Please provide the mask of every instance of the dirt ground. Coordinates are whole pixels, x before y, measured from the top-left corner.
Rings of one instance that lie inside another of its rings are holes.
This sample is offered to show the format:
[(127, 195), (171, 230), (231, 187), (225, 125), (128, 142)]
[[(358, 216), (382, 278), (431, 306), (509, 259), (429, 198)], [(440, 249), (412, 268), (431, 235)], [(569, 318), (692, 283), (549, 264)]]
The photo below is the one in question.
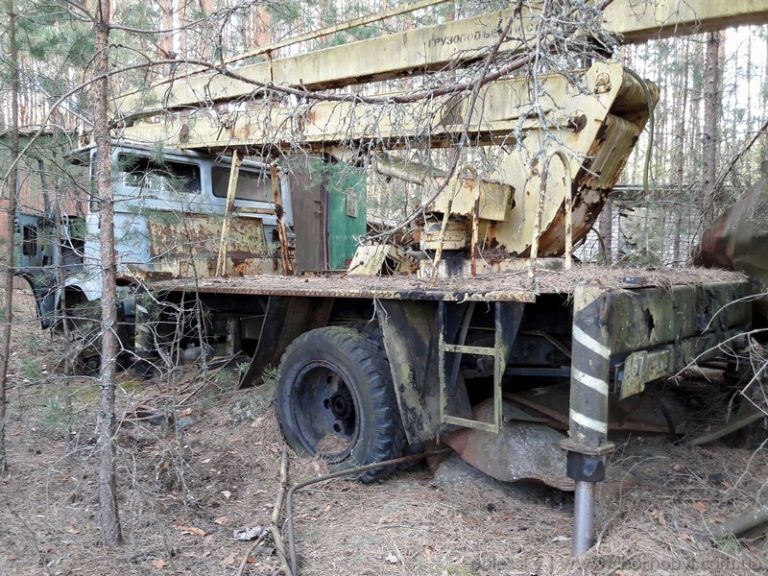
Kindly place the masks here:
[[(280, 573), (271, 538), (257, 546), (234, 539), (234, 530), (269, 525), (279, 480), (279, 465), (284, 445), (271, 406), (270, 388), (237, 391), (232, 371), (213, 369), (205, 376), (191, 366), (147, 382), (122, 373), (118, 399), (119, 431), (117, 435), (120, 513), (125, 543), (117, 548), (100, 548), (97, 522), (95, 424), (98, 387), (93, 378), (63, 376), (59, 369), (67, 342), (40, 331), (30, 319), (14, 330), (7, 444), (10, 472), (0, 480), (0, 575), (210, 574), (231, 576)], [(464, 481), (438, 482), (424, 465), (402, 470), (379, 484), (363, 485), (347, 480), (327, 481), (297, 494), (294, 512), (300, 575), (424, 575), (447, 576), (583, 574), (764, 574), (768, 566), (768, 547), (765, 529), (711, 543), (707, 530), (753, 506), (768, 504), (768, 452), (754, 445), (738, 448), (722, 444), (697, 449), (661, 436), (626, 436), (620, 440), (611, 461), (612, 479), (601, 491), (597, 546), (577, 561), (569, 556), (573, 500), (570, 494), (536, 486), (508, 487), (473, 476)], [(323, 463), (289, 454), (289, 483), (294, 484), (325, 472)], [(19, 298), (19, 312), (29, 311), (29, 302)]]

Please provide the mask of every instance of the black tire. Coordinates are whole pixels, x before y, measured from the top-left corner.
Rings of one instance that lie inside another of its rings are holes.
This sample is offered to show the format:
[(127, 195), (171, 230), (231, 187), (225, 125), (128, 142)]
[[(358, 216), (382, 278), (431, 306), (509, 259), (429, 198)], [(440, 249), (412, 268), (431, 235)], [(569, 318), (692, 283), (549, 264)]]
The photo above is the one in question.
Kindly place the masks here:
[[(389, 364), (383, 351), (375, 342), (356, 329), (342, 326), (330, 326), (309, 331), (294, 340), (282, 357), (276, 393), (277, 416), (286, 441), (298, 453), (321, 456), (337, 469), (349, 468), (399, 457), (403, 451), (404, 435), (392, 383)], [(369, 470), (358, 477), (360, 481), (369, 482), (383, 478), (391, 472), (390, 468)]]

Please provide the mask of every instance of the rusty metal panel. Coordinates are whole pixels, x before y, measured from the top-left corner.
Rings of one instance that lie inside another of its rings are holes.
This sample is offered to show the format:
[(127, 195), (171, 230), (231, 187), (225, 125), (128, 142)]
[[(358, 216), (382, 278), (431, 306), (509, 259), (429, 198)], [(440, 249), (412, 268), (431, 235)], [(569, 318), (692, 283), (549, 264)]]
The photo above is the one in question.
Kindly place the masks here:
[[(508, 482), (529, 479), (535, 479), (562, 490), (570, 491), (574, 490), (574, 483), (566, 474), (566, 454), (557, 446), (564, 438), (563, 434), (544, 424), (525, 422), (531, 416), (509, 402), (503, 402), (503, 416), (504, 424), (501, 433), (495, 434), (479, 430), (463, 429), (444, 436), (444, 442), (454, 449), (465, 461), (487, 474), (499, 480)], [(489, 399), (474, 408), (474, 419), (486, 421), (491, 419), (494, 411), (493, 401)]]
[[(385, 349), (388, 357), (403, 425), (409, 442), (433, 440), (444, 428), (440, 422), (440, 395), (438, 337), (436, 327), (437, 305), (433, 303), (406, 302), (381, 300), (376, 302), (376, 309), (384, 340)], [(454, 414), (467, 417), (472, 414), (465, 386), (461, 385), (453, 396), (451, 409)]]
[(631, 352), (665, 344), (696, 336), (704, 332), (721, 332), (737, 326), (746, 326), (750, 319), (750, 304), (746, 302), (732, 303), (748, 294), (749, 286), (747, 282), (722, 283), (654, 288), (609, 292), (613, 312), (606, 329), (611, 336), (611, 348), (615, 354)]
[(647, 383), (671, 375), (674, 368), (674, 361), (673, 350), (670, 346), (661, 349), (650, 351), (641, 351), (630, 354), (624, 362), (624, 369), (623, 378), (620, 389), (620, 395), (621, 399), (643, 392)]
[(292, 156), (285, 165), (288, 171), (293, 215), (293, 222), (296, 239), (296, 272), (328, 270), (328, 244), (326, 232), (326, 222), (327, 194), (326, 183), (320, 163), (305, 156)]
[[(221, 217), (213, 214), (199, 214), (158, 211), (146, 211), (149, 242), (150, 263), (142, 264), (130, 264), (126, 267), (135, 276), (147, 278), (185, 278), (214, 276), (221, 238)], [(262, 219), (252, 217), (240, 217), (234, 215), (225, 240), (228, 245), (226, 267), (227, 273), (237, 276), (272, 271), (272, 260), (265, 242)]]
[[(513, 188), (506, 184), (477, 178), (459, 176), (450, 182), (426, 210), (442, 213), (449, 211), (453, 215), (471, 216), (474, 210), (475, 200), (475, 194), (479, 194), (479, 202), (478, 217), (483, 219), (497, 221), (504, 221), (512, 207)], [(426, 187), (422, 198), (428, 199), (433, 193), (430, 187)], [(436, 177), (438, 185), (442, 185), (446, 178)]]

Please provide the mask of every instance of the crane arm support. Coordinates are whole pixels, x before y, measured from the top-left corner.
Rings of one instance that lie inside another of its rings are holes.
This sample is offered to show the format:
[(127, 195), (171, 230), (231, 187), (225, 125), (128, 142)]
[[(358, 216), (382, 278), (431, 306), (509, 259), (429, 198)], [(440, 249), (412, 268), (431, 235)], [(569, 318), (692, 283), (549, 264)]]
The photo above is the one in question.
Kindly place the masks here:
[[(118, 97), (113, 104), (116, 115), (126, 118), (139, 118), (164, 111), (253, 97), (275, 85), (314, 91), (426, 73), (464, 65), (481, 59), (499, 39), (500, 31), (514, 14), (513, 8), (484, 15), (360, 41), (293, 56), (245, 65), (235, 70), (242, 81), (217, 72), (164, 81), (144, 92), (136, 92)], [(760, 0), (614, 0), (603, 13), (606, 28), (627, 43), (636, 43), (659, 37), (681, 35), (739, 24), (768, 22), (768, 1)], [(528, 50), (528, 40), (535, 37), (540, 15), (539, 4), (534, 2), (523, 6), (509, 35), (499, 47), (499, 53)]]
[(768, 23), (768, 2), (764, 0), (619, 0), (612, 3), (604, 11), (605, 25), (607, 29), (621, 36), (624, 43), (640, 43), (659, 38), (678, 36), (723, 29), (732, 26)]

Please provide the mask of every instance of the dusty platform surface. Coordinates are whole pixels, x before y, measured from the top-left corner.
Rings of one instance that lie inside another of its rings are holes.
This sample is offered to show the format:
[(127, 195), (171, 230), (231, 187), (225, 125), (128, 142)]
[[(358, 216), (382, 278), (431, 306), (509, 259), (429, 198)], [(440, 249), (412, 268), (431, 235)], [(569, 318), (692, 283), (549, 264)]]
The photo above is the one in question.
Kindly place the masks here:
[(666, 270), (631, 268), (611, 268), (592, 265), (576, 265), (570, 270), (558, 270), (538, 269), (533, 282), (525, 269), (468, 277), (444, 279), (440, 278), (433, 281), (420, 280), (413, 276), (383, 276), (371, 277), (340, 274), (288, 276), (268, 275), (242, 277), (168, 281), (155, 284), (159, 288), (233, 294), (289, 295), (314, 297), (327, 296), (342, 298), (372, 298), (406, 300), (485, 301), (534, 301), (536, 294), (555, 293), (570, 294), (578, 285), (594, 285), (608, 289), (637, 288), (645, 286), (665, 286), (743, 281), (745, 276), (737, 273), (711, 269), (693, 268)]

